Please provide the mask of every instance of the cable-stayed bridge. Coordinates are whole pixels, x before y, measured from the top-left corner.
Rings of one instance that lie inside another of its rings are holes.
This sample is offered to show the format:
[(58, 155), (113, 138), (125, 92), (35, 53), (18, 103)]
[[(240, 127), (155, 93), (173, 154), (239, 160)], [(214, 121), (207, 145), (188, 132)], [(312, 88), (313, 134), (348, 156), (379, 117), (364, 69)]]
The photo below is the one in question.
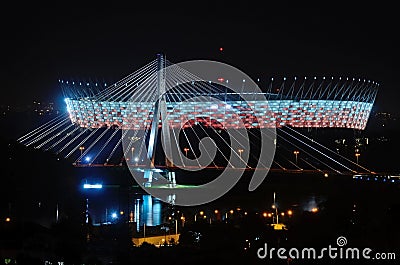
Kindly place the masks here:
[[(164, 168), (174, 168), (178, 164), (184, 168), (205, 167), (199, 158), (202, 153), (210, 158), (206, 168), (217, 168), (224, 167), (252, 169), (256, 165), (263, 167), (263, 162), (256, 164), (260, 150), (257, 147), (261, 137), (260, 130), (277, 130), (269, 140), (275, 145), (279, 145), (272, 164), (264, 163), (266, 169), (294, 172), (319, 172), (323, 174), (330, 172), (341, 174), (374, 173), (351, 159), (339, 154), (301, 132), (298, 128), (341, 128), (351, 130), (364, 130), (380, 84), (369, 80), (341, 77), (313, 77), (270, 79), (266, 91), (259, 91), (249, 79), (234, 80), (216, 73), (214, 79), (204, 80), (180, 66), (170, 62), (160, 53), (156, 59), (117, 82), (100, 89), (83, 82), (60, 82), (66, 96), (65, 101), (68, 112), (59, 116), (21, 137), (17, 140), (27, 146), (52, 152), (63, 158), (68, 159), (76, 166), (118, 166)], [(250, 147), (234, 146), (235, 139), (229, 141), (226, 131), (231, 129), (241, 131), (240, 135), (247, 134), (251, 142)], [(218, 146), (216, 155), (210, 154), (201, 146), (203, 137), (210, 137)], [(180, 151), (174, 162), (166, 158), (166, 152), (172, 144)], [(168, 147), (160, 146), (163, 141)], [(146, 159), (152, 162), (146, 164)]]

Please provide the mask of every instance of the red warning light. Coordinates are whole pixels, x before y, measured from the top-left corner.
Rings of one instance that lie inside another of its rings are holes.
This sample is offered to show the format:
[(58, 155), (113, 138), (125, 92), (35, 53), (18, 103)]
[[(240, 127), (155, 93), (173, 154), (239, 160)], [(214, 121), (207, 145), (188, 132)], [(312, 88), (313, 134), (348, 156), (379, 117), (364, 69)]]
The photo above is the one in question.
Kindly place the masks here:
[(222, 52), (223, 51), (223, 47), (221, 47), (218, 49)]
[(224, 80), (224, 78), (220, 77), (222, 78), (218, 78), (219, 83), (220, 82), (223, 82)]

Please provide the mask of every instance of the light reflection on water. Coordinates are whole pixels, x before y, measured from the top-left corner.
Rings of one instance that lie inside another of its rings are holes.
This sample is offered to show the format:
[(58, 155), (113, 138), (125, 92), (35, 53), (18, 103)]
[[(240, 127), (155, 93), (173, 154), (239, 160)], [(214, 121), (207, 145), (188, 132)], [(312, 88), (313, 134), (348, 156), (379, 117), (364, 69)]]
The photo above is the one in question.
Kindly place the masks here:
[[(226, 213), (233, 209), (242, 208), (244, 211), (265, 212), (271, 211), (271, 207), (274, 202), (272, 194), (276, 193), (276, 205), (280, 211), (292, 210), (305, 211), (310, 211), (318, 206), (325, 201), (329, 195), (343, 190), (349, 184), (337, 186), (327, 183), (327, 178), (317, 179), (305, 176), (281, 176), (271, 177), (256, 190), (250, 193), (247, 189), (247, 182), (239, 183), (230, 192), (214, 201), (204, 205), (189, 207), (183, 207), (175, 206), (174, 208), (181, 211), (180, 215), (184, 214), (187, 221), (193, 221), (195, 214), (201, 211), (207, 212), (212, 214), (217, 210), (222, 213)], [(89, 200), (89, 212), (94, 224), (121, 222), (129, 222), (134, 223), (135, 230), (140, 231), (145, 226), (153, 227), (162, 225), (168, 222), (168, 215), (170, 206), (166, 203), (145, 193), (139, 188), (128, 189), (128, 185), (122, 186), (118, 189), (111, 188), (99, 190), (85, 190), (85, 195)], [(124, 212), (116, 219), (112, 219), (112, 213)]]
[(134, 205), (134, 222), (136, 222), (136, 228), (138, 232), (144, 224), (147, 226), (156, 226), (162, 224), (162, 205), (161, 201), (149, 195), (141, 195), (141, 198), (136, 198)]

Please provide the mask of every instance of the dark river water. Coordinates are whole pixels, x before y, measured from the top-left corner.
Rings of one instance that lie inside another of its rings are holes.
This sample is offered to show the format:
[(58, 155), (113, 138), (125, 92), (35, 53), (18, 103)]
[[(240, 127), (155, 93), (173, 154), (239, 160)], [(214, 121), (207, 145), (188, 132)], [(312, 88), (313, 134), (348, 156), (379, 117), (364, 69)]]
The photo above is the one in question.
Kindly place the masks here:
[[(344, 175), (330, 175), (326, 177), (320, 173), (309, 174), (301, 173), (282, 173), (270, 172), (262, 184), (253, 192), (248, 191), (248, 183), (252, 176), (251, 172), (245, 172), (240, 181), (227, 193), (214, 201), (203, 205), (187, 207), (179, 206), (173, 207), (183, 213), (187, 221), (193, 220), (198, 212), (203, 212), (202, 216), (214, 216), (217, 211), (221, 218), (229, 217), (230, 211), (241, 212), (259, 212), (260, 214), (273, 211), (271, 207), (274, 202), (274, 198), (279, 211), (284, 212), (290, 210), (295, 214), (316, 209), (323, 211), (327, 203), (337, 209), (344, 211), (356, 206), (360, 209), (373, 209), (377, 214), (392, 205), (400, 203), (399, 192), (399, 182), (393, 183), (384, 182), (379, 180), (355, 180), (352, 176)], [(138, 231), (143, 225), (150, 226), (157, 226), (166, 221), (170, 212), (171, 206), (147, 194), (133, 181), (133, 177), (126, 171), (115, 171), (100, 174), (101, 170), (85, 169), (92, 170), (91, 174), (85, 173), (85, 176), (92, 176), (89, 180), (103, 183), (103, 190), (82, 190), (88, 200), (88, 209), (93, 222), (97, 224), (115, 221), (120, 218), (126, 218), (136, 223)], [(208, 171), (188, 174), (177, 172), (177, 183), (193, 184), (201, 178), (203, 183), (209, 181), (219, 174), (218, 171), (208, 170)], [(86, 177), (81, 179), (88, 181)]]

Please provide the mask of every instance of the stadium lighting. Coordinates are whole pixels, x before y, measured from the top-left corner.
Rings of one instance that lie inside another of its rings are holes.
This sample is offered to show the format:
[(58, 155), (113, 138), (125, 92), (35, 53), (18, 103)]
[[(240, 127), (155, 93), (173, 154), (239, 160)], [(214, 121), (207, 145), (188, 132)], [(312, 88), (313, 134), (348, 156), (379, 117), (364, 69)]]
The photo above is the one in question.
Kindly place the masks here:
[(209, 108), (214, 109), (218, 109), (218, 105), (211, 105), (211, 107)]

